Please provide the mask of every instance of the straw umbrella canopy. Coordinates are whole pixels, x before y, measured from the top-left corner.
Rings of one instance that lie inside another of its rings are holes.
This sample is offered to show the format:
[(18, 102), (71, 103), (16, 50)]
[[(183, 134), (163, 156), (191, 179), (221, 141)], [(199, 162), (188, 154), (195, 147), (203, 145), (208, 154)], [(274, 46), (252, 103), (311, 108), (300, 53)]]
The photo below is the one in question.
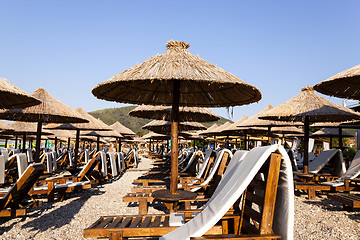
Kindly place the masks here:
[(307, 86), (301, 90), (300, 94), (284, 103), (262, 114), (259, 118), (265, 119), (285, 121), (304, 121), (304, 158), (304, 173), (308, 174), (308, 150), (309, 128), (310, 122), (336, 122), (360, 118), (360, 114), (342, 106), (331, 102), (317, 95), (312, 87)]
[(35, 106), (29, 107), (22, 109), (0, 110), (0, 118), (9, 120), (13, 120), (31, 122), (37, 122), (37, 129), (36, 150), (34, 158), (35, 162), (39, 160), (41, 133), (42, 123), (53, 123), (76, 122), (87, 122), (87, 120), (83, 118), (74, 110), (53, 97), (49, 93), (43, 89), (39, 88), (34, 92), (30, 95), (37, 99), (41, 100), (41, 104)]
[(205, 136), (209, 134), (210, 132), (219, 127), (219, 124), (218, 126), (215, 122), (214, 124), (205, 130), (200, 132), (199, 135), (203, 135)]
[(92, 136), (97, 138), (97, 151), (99, 151), (100, 143), (100, 137), (107, 137), (120, 138), (123, 136), (117, 132), (113, 130), (109, 130), (111, 131), (94, 131), (86, 132), (81, 135), (86, 136)]
[[(144, 129), (150, 130), (156, 133), (167, 134), (169, 134), (171, 131), (171, 122), (167, 121), (159, 120), (154, 120), (141, 127)], [(206, 127), (200, 123), (194, 122), (179, 122), (178, 129), (180, 131), (202, 130), (206, 129)]]
[(358, 65), (337, 74), (320, 83), (316, 84), (314, 87), (315, 90), (321, 93), (332, 96), (343, 98), (353, 99), (360, 100), (360, 65)]
[[(217, 121), (221, 118), (214, 113), (208, 108), (193, 107), (179, 106), (179, 113), (178, 117), (180, 122), (190, 122), (194, 121), (199, 122), (209, 122)], [(171, 120), (171, 106), (157, 106), (145, 105), (141, 105), (129, 112), (129, 116), (143, 118), (160, 120), (169, 121)]]
[(77, 123), (55, 124), (50, 124), (45, 127), (47, 129), (56, 129), (61, 130), (59, 129), (72, 130), (76, 130), (76, 139), (74, 153), (75, 151), (74, 158), (75, 156), (74, 163), (76, 168), (78, 153), (80, 138), (80, 131), (82, 130), (97, 131), (109, 131), (112, 129), (111, 128), (100, 120), (87, 113), (86, 111), (81, 108), (79, 108), (75, 110), (81, 117), (87, 120), (87, 122), (83, 123)]
[(0, 78), (0, 108), (10, 109), (19, 108), (24, 108), (40, 104), (41, 102), (40, 100), (35, 97), (30, 95), (24, 91), (18, 88), (12, 84), (7, 80), (3, 78)]
[[(333, 128), (323, 128), (315, 132), (310, 136), (313, 137), (330, 137), (330, 138), (334, 137), (338, 137), (339, 135), (339, 133), (337, 129)], [(346, 131), (343, 130), (342, 133), (342, 137), (352, 137), (355, 136), (351, 134)]]
[(114, 124), (110, 125), (110, 128), (122, 135), (124, 137), (117, 138), (118, 144), (118, 150), (120, 153), (121, 149), (121, 144), (122, 138), (128, 139), (132, 139), (136, 134), (130, 129), (121, 124), (120, 122), (116, 121)]
[(95, 87), (92, 92), (97, 98), (113, 101), (138, 104), (171, 105), (172, 107), (171, 121), (173, 126), (171, 135), (172, 137), (170, 194), (173, 195), (177, 194), (178, 175), (178, 135), (177, 124), (179, 121), (179, 106), (202, 107), (223, 107), (249, 104), (261, 100), (261, 94), (259, 90), (220, 68), (213, 65), (197, 56), (192, 55), (187, 49), (190, 45), (180, 41), (169, 41), (166, 45), (168, 49), (164, 54), (152, 57), (143, 62), (128, 69)]

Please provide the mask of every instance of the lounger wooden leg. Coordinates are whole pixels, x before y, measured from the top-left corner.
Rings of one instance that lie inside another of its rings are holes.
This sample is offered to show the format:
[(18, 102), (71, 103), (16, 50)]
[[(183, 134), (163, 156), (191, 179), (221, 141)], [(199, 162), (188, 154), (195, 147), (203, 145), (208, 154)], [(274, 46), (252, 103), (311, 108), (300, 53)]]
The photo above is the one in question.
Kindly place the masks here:
[(140, 215), (147, 214), (148, 212), (148, 205), (147, 198), (140, 198), (139, 201), (139, 213)]
[(315, 199), (316, 193), (315, 188), (311, 187), (309, 187), (308, 190), (308, 199), (311, 200)]
[(110, 232), (109, 235), (109, 240), (122, 240), (123, 238), (123, 233), (120, 231), (116, 231), (114, 232)]
[(52, 202), (54, 201), (54, 197), (55, 191), (54, 182), (50, 181), (49, 183), (48, 181), (48, 185), (47, 194), (48, 202)]

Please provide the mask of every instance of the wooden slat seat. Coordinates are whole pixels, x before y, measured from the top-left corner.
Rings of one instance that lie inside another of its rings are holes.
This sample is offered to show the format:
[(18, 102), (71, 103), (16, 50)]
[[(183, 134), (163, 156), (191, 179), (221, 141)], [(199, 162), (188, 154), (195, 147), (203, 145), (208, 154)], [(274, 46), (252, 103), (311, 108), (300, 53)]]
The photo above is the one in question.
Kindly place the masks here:
[(359, 194), (347, 193), (334, 193), (328, 195), (328, 198), (341, 203), (343, 204), (344, 210), (351, 211), (353, 211), (355, 207), (356, 208), (360, 208), (360, 196)]

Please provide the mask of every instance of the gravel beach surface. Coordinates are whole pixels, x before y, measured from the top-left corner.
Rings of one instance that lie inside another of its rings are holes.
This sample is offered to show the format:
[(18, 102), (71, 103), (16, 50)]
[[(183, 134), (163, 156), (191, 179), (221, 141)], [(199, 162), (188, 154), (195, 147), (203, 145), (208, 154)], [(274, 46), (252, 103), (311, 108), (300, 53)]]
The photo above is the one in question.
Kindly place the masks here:
[[(67, 199), (62, 202), (58, 202), (48, 203), (44, 200), (43, 206), (32, 209), (26, 218), (4, 219), (0, 219), (0, 239), (83, 239), (83, 229), (89, 226), (101, 216), (127, 214), (138, 214), (138, 207), (129, 207), (127, 203), (122, 202), (122, 197), (131, 191), (133, 180), (142, 175), (145, 171), (127, 171), (126, 173), (110, 182), (92, 189), (69, 195)], [(329, 200), (324, 196), (311, 201), (307, 200), (304, 196), (295, 196), (295, 224), (294, 239), (360, 239), (360, 211), (348, 212), (342, 210), (342, 205), (333, 201)], [(143, 157), (138, 167), (140, 169), (150, 169), (152, 161), (149, 159)], [(162, 213), (162, 212), (149, 206), (149, 213)]]

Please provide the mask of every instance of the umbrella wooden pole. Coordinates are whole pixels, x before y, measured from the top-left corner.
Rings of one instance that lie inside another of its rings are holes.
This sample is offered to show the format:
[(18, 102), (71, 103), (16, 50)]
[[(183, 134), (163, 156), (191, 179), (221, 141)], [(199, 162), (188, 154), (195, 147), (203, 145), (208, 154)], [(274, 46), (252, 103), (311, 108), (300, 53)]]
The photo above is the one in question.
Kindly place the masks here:
[(270, 145), (271, 145), (271, 139), (272, 141), (271, 136), (271, 128), (269, 125), (268, 130), (268, 140), (267, 144)]
[(34, 159), (35, 162), (39, 162), (40, 152), (41, 136), (42, 122), (43, 121), (39, 120), (37, 126), (36, 143), (36, 149)]
[(97, 151), (101, 150), (100, 149), (100, 136), (97, 136)]
[(247, 145), (247, 131), (245, 131), (244, 134), (244, 150), (248, 150)]
[(308, 158), (308, 153), (309, 145), (308, 147), (309, 141), (309, 124), (310, 120), (309, 116), (305, 116), (304, 129), (304, 155), (303, 166), (303, 170), (304, 174), (308, 174), (308, 163), (309, 165)]
[(68, 144), (67, 149), (69, 152), (70, 148), (70, 137), (68, 137)]
[(121, 152), (122, 148), (122, 142), (121, 144), (122, 138), (119, 138), (119, 144), (118, 142), (119, 152)]
[(56, 136), (55, 138), (54, 149), (56, 153), (57, 151), (57, 142), (58, 140)]
[(23, 136), (23, 146), (22, 151), (24, 154), (26, 150), (24, 149), (26, 149), (25, 144), (26, 146), (26, 133), (24, 133)]
[(5, 139), (5, 143), (4, 147), (7, 148), (8, 143), (8, 139)]
[(343, 128), (339, 127), (339, 149), (342, 150), (343, 150), (343, 143), (342, 142), (343, 138), (342, 129)]
[(15, 139), (15, 144), (14, 148), (17, 149), (18, 138), (16, 134)]
[(171, 117), (171, 166), (170, 187), (170, 194), (174, 195), (178, 194), (177, 188), (178, 182), (178, 117), (179, 113), (180, 91), (180, 82), (177, 80), (174, 81), (173, 94), (172, 110)]
[(332, 149), (333, 148), (332, 141), (332, 137), (330, 137), (330, 147), (328, 148)]
[(77, 166), (78, 155), (79, 145), (80, 135), (80, 131), (78, 128), (76, 131), (76, 139), (74, 153), (74, 168), (78, 167)]

